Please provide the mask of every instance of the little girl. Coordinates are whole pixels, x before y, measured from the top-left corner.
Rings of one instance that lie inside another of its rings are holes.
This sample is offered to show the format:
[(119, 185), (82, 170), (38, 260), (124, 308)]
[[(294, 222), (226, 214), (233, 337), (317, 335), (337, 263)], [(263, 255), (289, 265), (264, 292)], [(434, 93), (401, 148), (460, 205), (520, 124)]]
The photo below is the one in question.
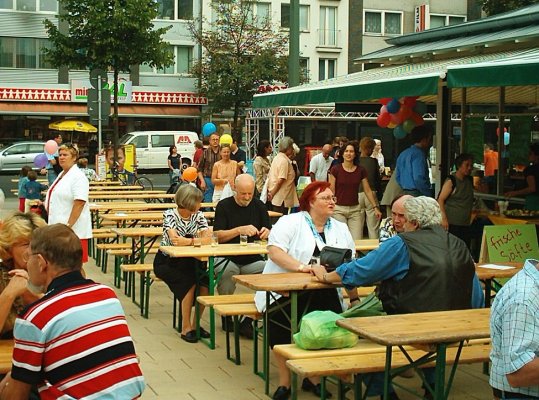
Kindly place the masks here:
[(27, 178), (28, 172), (32, 169), (28, 166), (23, 166), (21, 169), (18, 184), (19, 211), (23, 213), (25, 209), (25, 205), (26, 193), (25, 184), (29, 181), (28, 176)]

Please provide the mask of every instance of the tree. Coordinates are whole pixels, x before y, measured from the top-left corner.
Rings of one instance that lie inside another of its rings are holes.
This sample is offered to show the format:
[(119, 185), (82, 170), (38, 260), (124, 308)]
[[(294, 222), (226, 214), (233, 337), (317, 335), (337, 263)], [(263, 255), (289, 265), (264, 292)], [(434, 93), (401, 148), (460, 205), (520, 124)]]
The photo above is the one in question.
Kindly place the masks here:
[(538, 3), (539, 0), (482, 0), (482, 8), (489, 16), (518, 9), (529, 5)]
[(69, 26), (66, 35), (50, 20), (43, 21), (53, 47), (43, 50), (47, 59), (57, 68), (63, 66), (79, 69), (101, 69), (114, 72), (114, 111), (113, 115), (114, 129), (114, 146), (118, 145), (118, 77), (120, 72), (130, 72), (131, 66), (146, 63), (152, 67), (163, 68), (173, 64), (173, 56), (167, 43), (160, 39), (171, 27), (155, 29), (152, 22), (158, 15), (157, 2), (150, 0), (59, 0), (60, 10), (59, 20), (67, 22)]
[[(190, 24), (190, 30), (195, 40), (203, 49), (202, 56), (193, 66), (193, 73), (199, 77), (197, 88), (200, 94), (209, 98), (210, 113), (233, 109), (233, 136), (238, 139), (241, 131), (240, 114), (244, 108), (249, 106), (258, 87), (263, 84), (276, 82), (285, 83), (287, 79), (287, 37), (273, 28), (269, 17), (257, 17), (253, 11), (256, 1), (231, 0), (227, 2), (211, 2), (215, 17), (211, 23), (206, 20), (194, 21)], [(211, 29), (201, 29), (201, 27), (211, 27)]]

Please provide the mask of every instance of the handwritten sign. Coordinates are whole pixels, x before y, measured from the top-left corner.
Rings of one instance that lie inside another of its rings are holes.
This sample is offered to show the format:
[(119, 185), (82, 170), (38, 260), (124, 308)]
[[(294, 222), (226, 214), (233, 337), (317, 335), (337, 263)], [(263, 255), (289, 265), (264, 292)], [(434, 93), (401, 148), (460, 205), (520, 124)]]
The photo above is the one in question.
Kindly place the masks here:
[(539, 249), (535, 227), (532, 223), (522, 225), (496, 225), (484, 227), (483, 242), (483, 249), (488, 253), (482, 257), (485, 261), (492, 262), (522, 262), (530, 258), (537, 258), (539, 254)]

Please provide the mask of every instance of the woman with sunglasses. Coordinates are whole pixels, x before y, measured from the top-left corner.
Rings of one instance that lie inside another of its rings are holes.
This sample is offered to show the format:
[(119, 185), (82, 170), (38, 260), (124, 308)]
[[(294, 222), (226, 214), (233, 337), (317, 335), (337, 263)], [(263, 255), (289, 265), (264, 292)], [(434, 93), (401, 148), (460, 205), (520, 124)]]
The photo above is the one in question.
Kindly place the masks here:
[(83, 252), (83, 263), (88, 262), (88, 241), (92, 236), (91, 217), (89, 207), (89, 182), (85, 175), (77, 166), (78, 150), (72, 145), (68, 143), (60, 146), (58, 151), (59, 155), (59, 165), (63, 169), (49, 189), (44, 203), (48, 213), (48, 224), (62, 223), (72, 228), (81, 241)]
[(26, 267), (28, 255), (28, 248), (33, 231), (39, 227), (45, 226), (46, 222), (35, 213), (25, 213), (17, 212), (4, 220), (0, 229), (0, 339), (12, 338), (12, 332), (17, 314), (28, 304), (38, 299), (27, 288), (28, 278)]
[[(268, 241), (268, 259), (262, 274), (298, 272), (311, 273), (310, 260), (320, 256), (320, 252), (326, 245), (342, 248), (347, 248), (354, 252), (356, 246), (346, 225), (332, 218), (335, 207), (335, 199), (329, 183), (324, 181), (316, 181), (308, 185), (304, 190), (299, 200), (301, 212), (283, 216), (278, 221), (271, 231)], [(276, 345), (290, 343), (290, 330), (284, 327), (290, 327), (290, 322), (287, 317), (290, 313), (290, 304), (286, 304), (289, 300), (276, 293), (271, 293), (271, 303), (282, 306), (285, 312), (278, 311), (271, 314), (269, 325), (269, 340), (271, 348)], [(329, 310), (340, 313), (344, 310), (336, 289), (321, 289), (313, 291), (313, 296), (298, 296), (298, 315), (317, 310)], [(273, 400), (283, 400), (288, 399), (290, 392), (290, 374), (286, 366), (286, 359), (274, 353), (279, 373), (279, 385), (273, 396)], [(301, 387), (305, 391), (310, 391), (319, 397), (321, 393), (320, 384), (305, 378)], [(255, 299), (257, 309), (261, 312), (266, 312), (266, 292), (256, 292)], [(352, 301), (357, 300), (357, 290), (348, 292)]]

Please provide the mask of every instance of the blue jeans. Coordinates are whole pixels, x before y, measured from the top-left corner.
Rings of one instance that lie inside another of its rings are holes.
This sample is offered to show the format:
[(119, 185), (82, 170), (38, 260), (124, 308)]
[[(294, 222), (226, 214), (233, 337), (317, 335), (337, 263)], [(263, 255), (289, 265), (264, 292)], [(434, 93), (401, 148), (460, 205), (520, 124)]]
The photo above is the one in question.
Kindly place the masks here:
[(51, 169), (47, 169), (47, 177), (49, 186), (49, 188), (52, 184), (56, 179), (58, 175), (56, 173), (52, 167)]
[(206, 189), (204, 193), (203, 203), (204, 202), (211, 203), (213, 198), (214, 189), (214, 185), (211, 181), (211, 177), (204, 177), (204, 180), (206, 185)]

